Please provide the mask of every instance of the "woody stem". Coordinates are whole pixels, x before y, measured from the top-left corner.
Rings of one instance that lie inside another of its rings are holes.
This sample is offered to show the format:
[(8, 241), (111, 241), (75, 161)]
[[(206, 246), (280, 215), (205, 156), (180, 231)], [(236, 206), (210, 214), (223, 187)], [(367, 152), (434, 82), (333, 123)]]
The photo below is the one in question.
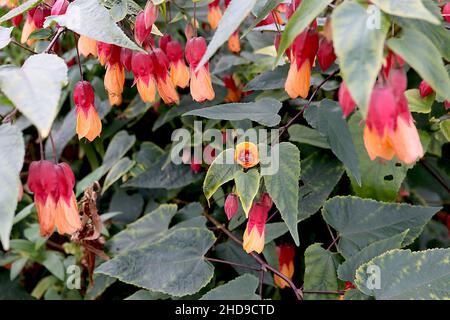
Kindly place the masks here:
[(55, 35), (48, 46), (44, 52), (45, 53), (49, 53), (53, 48), (56, 42), (64, 31), (65, 31), (65, 28), (61, 27), (59, 27)]
[(73, 32), (73, 33), (75, 40), (75, 44), (77, 56), (77, 60), (79, 68), (80, 76), (82, 82), (83, 80), (83, 73), (81, 63), (79, 50), (78, 46), (79, 36), (78, 38), (75, 32)]
[(36, 54), (38, 53), (33, 50), (24, 45), (23, 45), (15, 40), (16, 39), (11, 39), (11, 43), (12, 43), (27, 51), (31, 52), (30, 53)]
[[(260, 264), (262, 272), (269, 270), (287, 282), (290, 287), (294, 292), (298, 300), (303, 300), (303, 295), (302, 290), (297, 288), (291, 279), (289, 278), (278, 270), (266, 263), (257, 253), (251, 252), (250, 255), (253, 258)], [(212, 216), (204, 212), (205, 217), (232, 240), (242, 246), (242, 241), (234, 235), (222, 224), (218, 221)]]
[(255, 267), (248, 265), (238, 263), (226, 260), (218, 259), (209, 257), (205, 257), (206, 260), (213, 262), (221, 263), (231, 265), (238, 267), (240, 267), (256, 271), (262, 271), (260, 267)]

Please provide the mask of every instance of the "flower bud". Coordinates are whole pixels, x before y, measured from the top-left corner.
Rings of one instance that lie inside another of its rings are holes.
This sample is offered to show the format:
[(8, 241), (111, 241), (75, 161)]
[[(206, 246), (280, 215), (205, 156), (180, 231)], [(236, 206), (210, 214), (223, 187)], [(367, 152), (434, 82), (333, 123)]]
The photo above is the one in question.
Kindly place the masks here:
[(434, 92), (432, 88), (427, 82), (423, 80), (420, 84), (419, 88), (420, 94), (421, 97), (424, 98), (428, 96)]
[(224, 209), (227, 216), (228, 220), (231, 220), (238, 210), (238, 198), (236, 194), (230, 193), (227, 197), (225, 202)]
[(137, 15), (135, 25), (134, 35), (136, 42), (140, 45), (142, 45), (147, 38), (151, 33), (152, 28), (152, 24), (150, 24), (147, 28), (146, 22), (145, 15), (144, 11), (142, 11)]
[(51, 9), (51, 14), (52, 16), (56, 16), (65, 14), (69, 4), (68, 0), (57, 0), (53, 5)]
[(355, 109), (356, 108), (356, 104), (351, 96), (351, 95), (345, 83), (346, 82), (342, 82), (339, 89), (338, 98), (340, 104), (343, 111), (343, 113), (344, 117), (348, 117)]

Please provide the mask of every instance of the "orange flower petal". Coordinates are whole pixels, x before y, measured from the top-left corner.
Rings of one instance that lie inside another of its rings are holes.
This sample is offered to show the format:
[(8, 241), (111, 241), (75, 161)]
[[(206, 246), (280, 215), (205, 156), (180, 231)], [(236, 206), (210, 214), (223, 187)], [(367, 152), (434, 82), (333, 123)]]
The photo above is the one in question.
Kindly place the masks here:
[(81, 222), (78, 210), (76, 199), (73, 193), (68, 203), (61, 197), (56, 205), (55, 223), (59, 234), (72, 234), (81, 228)]
[(189, 69), (184, 63), (181, 59), (180, 61), (179, 61), (175, 63), (171, 63), (170, 69), (170, 73), (171, 79), (174, 85), (179, 87), (181, 88), (185, 88), (189, 83)]
[(37, 211), (40, 228), (40, 232), (41, 236), (45, 237), (51, 235), (55, 227), (55, 216), (56, 206), (54, 201), (52, 197), (49, 195), (44, 203), (35, 199), (35, 203)]
[(243, 167), (246, 168), (250, 168), (258, 164), (259, 162), (259, 155), (257, 146), (253, 143), (249, 142), (242, 142), (237, 145), (235, 149), (235, 161)]
[(212, 29), (215, 30), (218, 26), (220, 19), (221, 21), (222, 16), (222, 12), (220, 8), (218, 6), (217, 8), (213, 8), (209, 10), (208, 11), (208, 17), (207, 15), (208, 21)]
[(397, 123), (397, 127), (391, 135), (392, 144), (396, 155), (399, 160), (407, 164), (412, 164), (424, 155), (423, 148), (419, 137), (418, 132), (414, 124), (411, 119), (409, 122), (405, 121), (402, 117), (398, 117)]
[(195, 72), (191, 72), (190, 91), (193, 99), (198, 102), (202, 102), (206, 100), (213, 100), (215, 96), (215, 92), (212, 86), (211, 77), (209, 71), (205, 68), (201, 68), (197, 74)]
[(371, 160), (375, 160), (378, 157), (382, 158), (386, 160), (391, 160), (394, 155), (394, 150), (390, 141), (387, 132), (387, 128), (384, 135), (385, 136), (380, 137), (376, 131), (377, 130), (372, 130), (366, 125), (364, 132), (364, 144), (369, 156)]
[(295, 59), (292, 60), (287, 79), (285, 85), (285, 90), (293, 100), (299, 96), (303, 98), (307, 98), (309, 92), (311, 73), (311, 68), (309, 60), (304, 61), (299, 70), (297, 67), (297, 63)]
[(247, 253), (251, 253), (253, 251), (257, 251), (255, 252), (260, 253), (263, 251), (265, 242), (264, 239), (265, 235), (264, 232), (261, 234), (259, 234), (258, 229), (255, 225), (249, 233), (248, 230), (248, 226), (246, 229), (243, 236), (243, 248)]
[(166, 79), (158, 78), (157, 80), (157, 84), (158, 92), (161, 97), (166, 104), (174, 104), (172, 103), (178, 104), (179, 102), (179, 97), (174, 85), (171, 80), (167, 75)]
[(97, 44), (96, 40), (90, 38), (82, 35), (80, 35), (78, 42), (78, 48), (81, 54), (87, 57), (90, 55), (94, 56), (92, 57), (97, 57)]
[(228, 47), (231, 52), (235, 53), (239, 53), (241, 49), (240, 46), (239, 36), (239, 32), (237, 31), (233, 33), (228, 40)]
[(145, 102), (149, 103), (153, 103), (156, 99), (156, 86), (155, 81), (152, 77), (147, 85), (142, 79), (138, 79), (136, 83), (138, 91), (142, 100)]

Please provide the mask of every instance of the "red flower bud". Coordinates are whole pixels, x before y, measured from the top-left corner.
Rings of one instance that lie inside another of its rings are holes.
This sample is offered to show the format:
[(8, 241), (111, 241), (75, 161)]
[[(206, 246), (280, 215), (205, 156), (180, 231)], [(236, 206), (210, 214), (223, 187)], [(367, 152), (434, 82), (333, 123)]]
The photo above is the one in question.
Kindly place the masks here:
[(346, 82), (342, 82), (340, 88), (339, 87), (338, 99), (342, 109), (344, 117), (348, 117), (355, 109), (356, 108), (356, 104), (351, 96), (351, 95), (345, 83)]
[(227, 216), (228, 220), (231, 220), (238, 210), (238, 198), (236, 194), (231, 193), (231, 194), (228, 195), (225, 202), (224, 209)]
[(57, 0), (53, 5), (51, 9), (51, 15), (54, 16), (61, 15), (65, 14), (69, 4), (68, 0)]
[(427, 82), (423, 80), (420, 84), (419, 88), (420, 94), (421, 97), (424, 98), (428, 96), (434, 92), (432, 88)]
[(158, 10), (156, 6), (151, 2), (153, 1), (147, 1), (147, 3), (144, 10), (144, 17), (145, 27), (149, 29), (151, 29), (152, 25), (154, 24), (157, 18), (158, 14)]
[(12, 18), (11, 22), (14, 27), (19, 27), (20, 24), (23, 19), (23, 15), (17, 15), (16, 17)]
[(145, 18), (145, 14), (143, 10), (137, 15), (135, 25), (134, 35), (136, 42), (140, 45), (142, 45), (146, 39), (150, 36), (152, 28), (152, 24), (151, 24), (147, 27)]
[(125, 48), (121, 48), (120, 57), (120, 61), (123, 67), (129, 72), (132, 70), (132, 60), (133, 52), (131, 49)]
[(326, 38), (322, 38), (320, 42), (320, 43), (317, 55), (318, 61), (322, 71), (326, 71), (334, 62), (337, 58), (335, 54), (332, 41), (328, 41)]
[(442, 13), (443, 17), (447, 23), (450, 23), (450, 2), (447, 2), (442, 8)]

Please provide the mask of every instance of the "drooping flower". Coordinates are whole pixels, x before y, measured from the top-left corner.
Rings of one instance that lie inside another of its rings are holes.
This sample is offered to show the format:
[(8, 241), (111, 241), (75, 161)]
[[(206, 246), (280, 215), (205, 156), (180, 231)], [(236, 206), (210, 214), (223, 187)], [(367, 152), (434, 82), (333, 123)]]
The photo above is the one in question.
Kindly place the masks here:
[[(290, 244), (283, 244), (276, 247), (276, 251), (278, 256), (279, 264), (279, 268), (280, 272), (290, 279), (292, 279), (294, 272), (294, 265), (295, 247)], [(278, 287), (282, 288), (289, 287), (289, 284), (283, 279), (277, 275), (274, 275), (274, 282)]]
[(94, 103), (95, 97), (93, 89), (91, 85), (88, 81), (80, 81), (75, 85), (74, 92), (74, 102), (76, 107), (77, 121), (76, 130), (79, 139), (85, 138), (92, 142), (94, 139), (100, 135), (102, 128), (102, 124), (99, 116), (96, 110)]
[(120, 62), (125, 69), (129, 72), (133, 71), (132, 70), (132, 62), (133, 52), (131, 49), (125, 48), (121, 48), (120, 58)]
[(165, 51), (167, 55), (169, 61), (170, 67), (170, 76), (172, 81), (174, 85), (184, 89), (189, 83), (189, 69), (184, 62), (184, 58), (183, 49), (180, 43), (177, 41), (172, 40), (167, 43)]
[(235, 103), (240, 101), (242, 96), (242, 92), (240, 88), (238, 88), (234, 80), (232, 75), (225, 75), (223, 79), (225, 86), (227, 89), (227, 94), (225, 98), (225, 102), (229, 102), (230, 103), (234, 102)]
[(142, 53), (135, 53), (132, 59), (132, 71), (134, 75), (136, 85), (141, 98), (144, 102), (153, 103), (156, 98), (156, 81), (153, 72), (153, 62), (151, 58), (150, 54)]
[(424, 98), (428, 96), (434, 92), (432, 88), (427, 82), (423, 80), (420, 84), (419, 88), (420, 94), (421, 97)]
[(396, 54), (389, 50), (385, 61), (382, 66), (382, 72), (384, 72), (384, 76), (387, 78), (389, 77), (391, 68), (392, 69), (396, 69), (401, 68), (404, 66), (404, 61), (402, 57)]
[(250, 168), (258, 164), (259, 162), (259, 157), (258, 148), (254, 143), (250, 142), (242, 142), (237, 145), (235, 149), (235, 153), (234, 157), (236, 162), (240, 165), (245, 168)]
[(38, 29), (42, 28), (46, 17), (50, 14), (50, 10), (41, 6), (36, 7), (31, 9), (27, 13), (27, 17), (25, 23), (23, 27), (21, 38), (21, 43), (26, 43), (30, 46), (33, 42), (32, 40), (28, 40), (30, 34)]
[(299, 97), (306, 98), (308, 95), (310, 85), (311, 71), (318, 49), (319, 43), (319, 37), (315, 27), (309, 27), (299, 35), (297, 36), (290, 48), (287, 49), (289, 58), (291, 63), (287, 79), (285, 85), (285, 90), (292, 99)]
[(416, 127), (408, 107), (408, 102), (404, 94), (406, 87), (406, 76), (402, 69), (394, 69), (390, 71), (389, 83), (383, 85), (377, 84), (373, 90), (370, 101), (366, 125), (364, 132), (364, 143), (370, 158), (373, 160), (378, 157), (388, 160), (391, 160), (395, 154), (399, 160), (407, 164), (412, 164), (419, 158), (423, 156), (423, 150)]
[[(81, 34), (78, 40), (78, 47), (80, 54), (86, 57), (90, 55), (94, 56), (92, 57), (97, 57), (97, 41)], [(106, 63), (102, 63), (103, 66)]]
[(214, 31), (217, 27), (221, 18), (222, 18), (222, 12), (220, 6), (220, 0), (215, 0), (208, 4), (208, 13), (207, 18), (209, 23), (211, 27)]
[(320, 42), (317, 57), (321, 70), (324, 71), (328, 70), (329, 67), (333, 64), (337, 57), (336, 57), (333, 46), (333, 42), (328, 40), (324, 37), (320, 40)]
[(151, 33), (153, 24), (149, 24), (148, 28), (145, 20), (145, 15), (144, 11), (142, 11), (137, 15), (135, 24), (134, 35), (135, 41), (140, 45), (144, 44), (143, 43)]
[(29, 169), (28, 185), (30, 190), (34, 193), (34, 197), (35, 205), (37, 210), (41, 236), (48, 236), (54, 231), (55, 225), (59, 234), (72, 234), (81, 228), (81, 221), (79, 215), (78, 208), (73, 188), (75, 183), (75, 179), (72, 171), (69, 165), (65, 163), (54, 164), (53, 162), (46, 160), (32, 162)]
[(344, 81), (343, 81), (340, 86), (338, 94), (338, 98), (341, 108), (342, 108), (344, 117), (348, 117), (355, 109), (356, 108), (356, 104), (351, 95)]
[(238, 198), (236, 194), (232, 193), (229, 193), (225, 201), (224, 208), (224, 210), (227, 216), (228, 220), (231, 220), (238, 210)]
[(169, 75), (169, 62), (167, 57), (165, 53), (161, 49), (157, 48), (152, 51), (150, 55), (153, 63), (153, 72), (155, 76), (158, 92), (161, 97), (166, 104), (179, 104), (179, 96), (171, 79)]
[(191, 77), (190, 84), (190, 91), (193, 99), (198, 102), (202, 102), (206, 100), (213, 100), (215, 96), (214, 90), (212, 86), (211, 77), (209, 70), (209, 63), (207, 62), (197, 71), (195, 71), (201, 59), (205, 53), (207, 48), (206, 42), (203, 37), (194, 37), (187, 41), (185, 52), (187, 61), (190, 67), (190, 73)]
[(116, 105), (120, 105), (122, 102), (122, 94), (125, 81), (125, 71), (123, 66), (120, 60), (121, 53), (121, 49), (119, 46), (98, 42), (98, 53), (100, 62), (102, 65), (106, 65), (106, 71), (104, 81), (105, 88), (108, 93), (109, 101), (112, 106)]
[(61, 15), (65, 14), (69, 4), (68, 0), (56, 0), (51, 9), (51, 15), (54, 16)]
[[(239, 35), (239, 29), (236, 29), (229, 38), (228, 41), (228, 48), (231, 52), (235, 53), (239, 53), (241, 51)], [(232, 0), (225, 0), (225, 9), (227, 9), (231, 1)]]
[(268, 217), (268, 213), (271, 208), (267, 206), (265, 202), (254, 202), (249, 212), (247, 224), (243, 237), (243, 249), (248, 253), (255, 251), (260, 254), (263, 251), (265, 242), (265, 225)]

